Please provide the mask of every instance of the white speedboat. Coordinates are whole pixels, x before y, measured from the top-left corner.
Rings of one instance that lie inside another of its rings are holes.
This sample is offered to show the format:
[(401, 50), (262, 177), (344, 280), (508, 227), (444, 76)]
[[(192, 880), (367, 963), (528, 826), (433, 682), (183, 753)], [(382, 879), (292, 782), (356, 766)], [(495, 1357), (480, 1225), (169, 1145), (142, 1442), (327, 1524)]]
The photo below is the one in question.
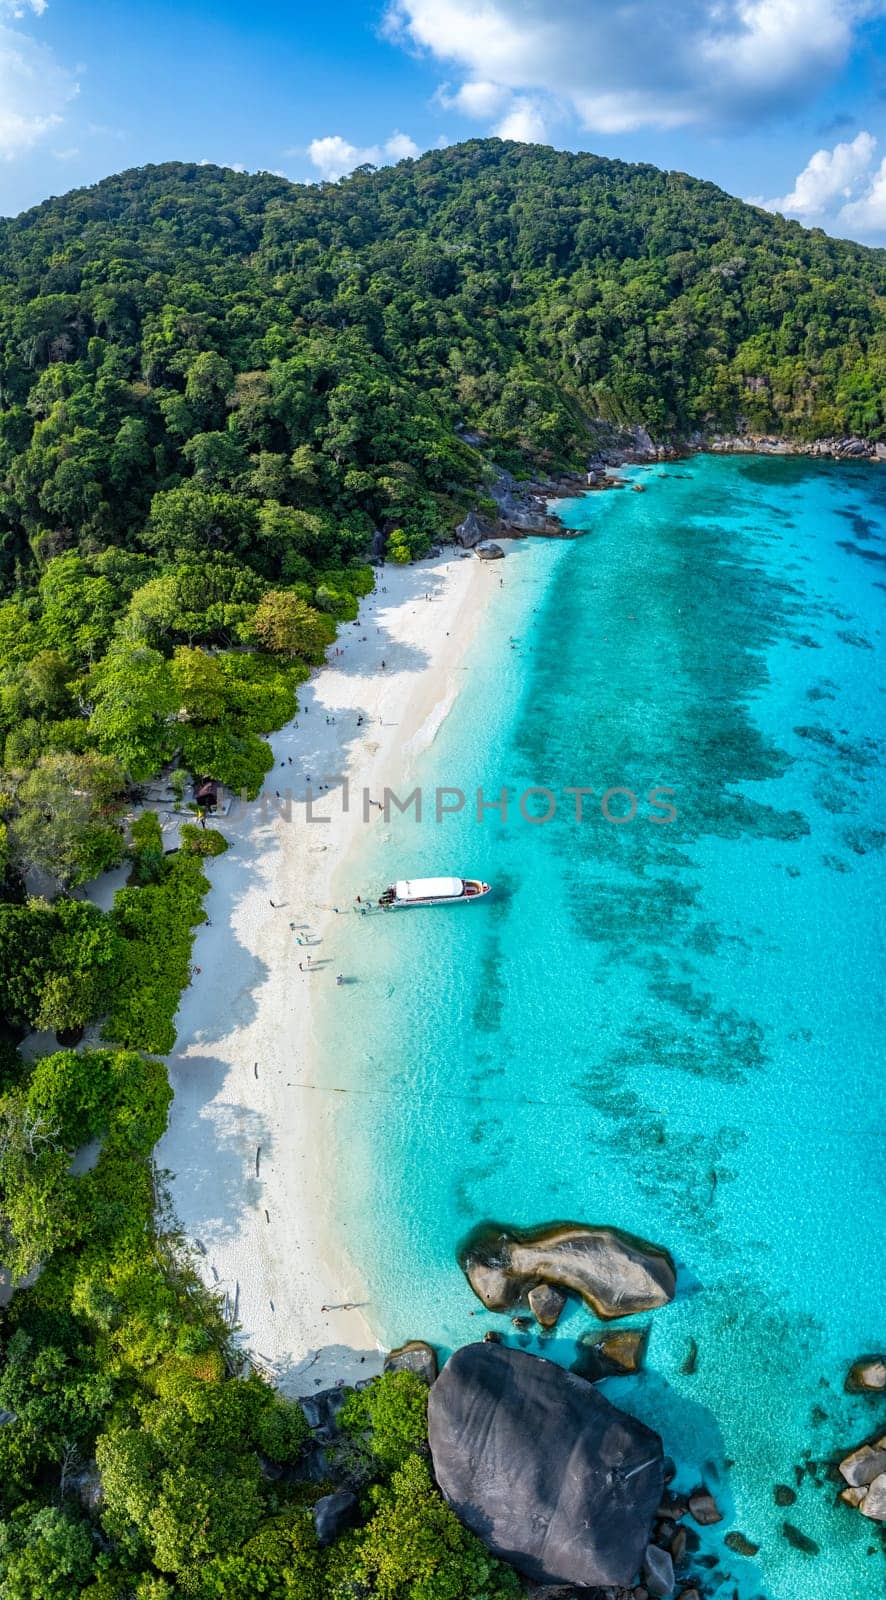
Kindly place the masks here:
[(407, 880), (399, 880), (385, 891), (379, 899), (379, 905), (386, 909), (395, 909), (419, 906), (459, 903), (480, 898), (489, 893), (491, 886), (480, 880), (455, 877), (437, 877)]

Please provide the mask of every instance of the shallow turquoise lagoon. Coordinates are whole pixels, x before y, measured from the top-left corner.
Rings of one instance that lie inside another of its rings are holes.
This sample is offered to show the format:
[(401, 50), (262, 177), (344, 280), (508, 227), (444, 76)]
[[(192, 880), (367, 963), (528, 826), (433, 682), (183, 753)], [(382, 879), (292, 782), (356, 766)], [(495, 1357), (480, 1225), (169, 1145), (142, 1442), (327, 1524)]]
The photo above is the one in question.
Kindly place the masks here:
[[(723, 1529), (704, 1535), (705, 1582), (717, 1592), (791, 1600), (871, 1600), (885, 1588), (882, 1534), (836, 1500), (827, 1461), (886, 1423), (886, 1402), (844, 1396), (841, 1382), (850, 1359), (886, 1343), (886, 1102), (883, 904), (886, 831), (882, 614), (886, 579), (886, 469), (771, 459), (704, 457), (627, 474), (646, 491), (601, 493), (560, 507), (581, 540), (519, 545), (489, 580), (503, 576), (454, 709), (414, 770), (428, 798), (437, 784), (457, 786), (472, 798), (458, 817), (376, 823), (342, 893), (375, 893), (395, 876), (462, 872), (490, 878), (496, 893), (476, 906), (340, 919), (336, 962), (356, 980), (328, 995), (320, 1084), (342, 1088), (336, 1224), (366, 1282), (372, 1322), (386, 1344), (421, 1335), (448, 1349), (510, 1322), (479, 1309), (456, 1264), (457, 1245), (471, 1227), (488, 1218), (525, 1225), (564, 1218), (617, 1225), (669, 1247), (681, 1267), (678, 1300), (652, 1318), (645, 1375), (605, 1386), (611, 1397), (661, 1430), (685, 1487), (705, 1478), (729, 1514)], [(576, 1304), (543, 1348), (567, 1364), (595, 1321)], [(522, 820), (516, 798), (532, 784), (559, 796), (557, 814), (543, 826)], [(611, 786), (632, 790), (640, 804), (632, 823), (606, 822), (598, 797)], [(673, 788), (676, 821), (654, 825), (645, 798), (653, 784)], [(475, 790), (494, 798), (510, 787), (512, 815), (475, 817)], [(760, 1547), (752, 1562), (723, 1547), (730, 1527)], [(579, 826), (567, 785), (595, 788)], [(790, 1508), (775, 1505), (776, 1484), (797, 1492)], [(792, 1528), (820, 1549), (799, 1550)]]

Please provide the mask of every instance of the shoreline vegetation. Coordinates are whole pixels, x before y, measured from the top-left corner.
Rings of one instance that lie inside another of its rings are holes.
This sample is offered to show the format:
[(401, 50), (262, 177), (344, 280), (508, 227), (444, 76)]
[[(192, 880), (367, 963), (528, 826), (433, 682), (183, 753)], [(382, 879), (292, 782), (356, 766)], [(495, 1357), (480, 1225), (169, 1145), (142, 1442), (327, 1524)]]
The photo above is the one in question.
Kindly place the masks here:
[[(0, 223), (0, 1209), (3, 1321), (0, 1337), (0, 1576), (15, 1600), (172, 1600), (178, 1596), (510, 1597), (524, 1588), (444, 1506), (429, 1471), (422, 1381), (407, 1369), (330, 1400), (328, 1387), (379, 1369), (360, 1314), (358, 1265), (338, 1258), (317, 1200), (331, 1131), (295, 1076), (310, 1065), (312, 986), (335, 912), (335, 876), (357, 835), (332, 824), (326, 851), (311, 856), (306, 830), (258, 819), (210, 828), (190, 790), (270, 791), (282, 764), (371, 785), (432, 740), (457, 691), (456, 671), (496, 583), (496, 566), (439, 551), (451, 529), (467, 550), (504, 537), (568, 536), (545, 497), (602, 487), (607, 465), (726, 448), (805, 453), (883, 460), (882, 253), (827, 239), (675, 174), (493, 141), (477, 141), (381, 172), (301, 189), (273, 177), (176, 164), (132, 172)], [(325, 1397), (311, 1429), (293, 1393), (307, 1375)], [(235, 1326), (278, 1387), (243, 1367)]]

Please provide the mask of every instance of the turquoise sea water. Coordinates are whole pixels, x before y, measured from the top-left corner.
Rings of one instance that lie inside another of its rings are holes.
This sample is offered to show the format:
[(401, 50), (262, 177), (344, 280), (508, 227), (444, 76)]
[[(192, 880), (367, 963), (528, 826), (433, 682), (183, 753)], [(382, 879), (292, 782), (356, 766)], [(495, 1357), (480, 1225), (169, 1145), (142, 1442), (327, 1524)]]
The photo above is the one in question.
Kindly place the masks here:
[[(796, 1600), (874, 1600), (886, 1577), (881, 1531), (837, 1501), (826, 1463), (886, 1423), (886, 1401), (845, 1396), (842, 1379), (852, 1358), (886, 1344), (886, 1101), (883, 919), (886, 817), (882, 622), (886, 581), (886, 475), (876, 468), (757, 458), (706, 458), (627, 474), (646, 489), (595, 495), (560, 508), (586, 536), (571, 543), (523, 542), (495, 572), (505, 578), (470, 658), (460, 699), (416, 769), (428, 800), (436, 784), (460, 786), (472, 800), (443, 824), (404, 817), (374, 827), (344, 893), (374, 893), (396, 876), (452, 872), (484, 875), (496, 892), (478, 906), (341, 919), (336, 962), (356, 980), (332, 992), (321, 1023), (325, 1050), (319, 1083), (350, 1091), (341, 1097), (337, 1224), (366, 1283), (372, 1324), (388, 1345), (419, 1335), (449, 1349), (493, 1327), (519, 1341), (508, 1320), (480, 1309), (456, 1266), (458, 1241), (485, 1218), (525, 1225), (565, 1219), (617, 1225), (670, 1248), (680, 1267), (677, 1301), (652, 1317), (645, 1375), (605, 1385), (610, 1397), (660, 1430), (686, 1488), (704, 1478), (727, 1511), (727, 1522), (702, 1537), (706, 1592)], [(630, 788), (641, 802), (635, 821), (615, 826), (591, 799), (578, 826), (566, 785)], [(574, 1304), (542, 1348), (569, 1364), (594, 1318)], [(556, 816), (544, 826), (522, 820), (515, 799), (530, 784), (561, 797)], [(673, 788), (677, 820), (655, 826), (644, 797), (655, 783)], [(476, 787), (495, 799), (504, 783), (512, 790), (511, 817), (473, 812)], [(752, 1561), (723, 1546), (730, 1528), (761, 1547)], [(791, 1543), (785, 1521), (820, 1548), (816, 1555)], [(796, 1490), (796, 1504), (776, 1506), (775, 1484)]]

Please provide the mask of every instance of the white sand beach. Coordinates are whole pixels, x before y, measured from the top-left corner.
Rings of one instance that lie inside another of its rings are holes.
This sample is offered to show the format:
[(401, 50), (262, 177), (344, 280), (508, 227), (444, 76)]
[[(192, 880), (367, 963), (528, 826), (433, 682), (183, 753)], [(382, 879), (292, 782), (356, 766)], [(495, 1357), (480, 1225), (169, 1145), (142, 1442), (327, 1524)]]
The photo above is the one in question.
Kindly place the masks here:
[[(403, 567), (379, 568), (376, 591), (362, 603), (358, 623), (341, 627), (337, 654), (301, 688), (299, 717), (270, 738), (276, 761), (265, 787), (266, 804), (236, 805), (220, 824), (231, 845), (225, 856), (209, 862), (208, 924), (199, 929), (194, 948), (194, 976), (177, 1016), (178, 1044), (168, 1063), (175, 1098), (156, 1160), (167, 1171), (174, 1214), (196, 1248), (206, 1282), (224, 1293), (245, 1350), (286, 1392), (304, 1394), (378, 1371), (382, 1357), (362, 1313), (360, 1276), (326, 1221), (329, 1176), (347, 1169), (334, 1159), (335, 1097), (298, 1091), (310, 1079), (313, 1049), (311, 1001), (319, 986), (334, 984), (337, 970), (332, 878), (366, 829), (360, 797), (364, 785), (375, 798), (403, 783), (412, 758), (431, 741), (457, 694), (459, 665), (502, 574), (502, 565), (454, 556)], [(312, 779), (315, 814), (332, 818), (321, 826), (306, 819), (305, 781)], [(348, 777), (351, 808), (342, 807), (342, 780)], [(289, 789), (292, 794), (291, 817), (279, 813)]]

